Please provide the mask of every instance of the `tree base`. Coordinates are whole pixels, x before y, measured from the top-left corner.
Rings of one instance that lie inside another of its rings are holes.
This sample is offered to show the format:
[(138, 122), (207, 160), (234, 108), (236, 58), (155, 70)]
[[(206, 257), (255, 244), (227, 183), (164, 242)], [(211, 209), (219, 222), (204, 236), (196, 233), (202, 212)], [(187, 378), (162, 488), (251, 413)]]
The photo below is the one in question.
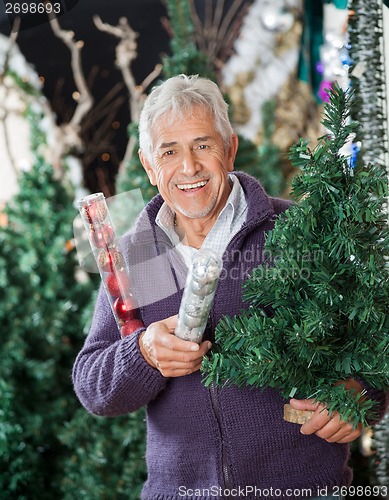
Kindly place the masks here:
[(315, 412), (314, 411), (302, 410), (297, 410), (293, 408), (290, 404), (285, 404), (284, 407), (284, 420), (293, 423), (301, 424), (302, 425), (309, 421), (311, 419)]

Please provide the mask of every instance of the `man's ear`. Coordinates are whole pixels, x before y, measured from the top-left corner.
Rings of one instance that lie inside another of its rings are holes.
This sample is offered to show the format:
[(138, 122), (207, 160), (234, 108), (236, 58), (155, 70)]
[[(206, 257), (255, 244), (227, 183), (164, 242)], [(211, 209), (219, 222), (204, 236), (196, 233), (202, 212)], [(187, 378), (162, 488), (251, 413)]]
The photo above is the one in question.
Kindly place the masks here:
[(143, 167), (145, 170), (149, 178), (150, 182), (153, 186), (157, 185), (155, 173), (153, 168), (141, 149), (139, 149), (138, 152), (139, 157)]
[(232, 172), (234, 168), (234, 163), (238, 148), (238, 137), (236, 134), (232, 134), (231, 139), (231, 140), (228, 152), (228, 172)]

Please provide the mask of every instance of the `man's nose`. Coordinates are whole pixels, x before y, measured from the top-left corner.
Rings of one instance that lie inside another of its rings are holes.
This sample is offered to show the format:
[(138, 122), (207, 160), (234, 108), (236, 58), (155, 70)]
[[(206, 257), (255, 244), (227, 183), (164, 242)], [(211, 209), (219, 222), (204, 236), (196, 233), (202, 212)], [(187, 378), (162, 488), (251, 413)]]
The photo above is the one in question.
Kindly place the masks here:
[(187, 151), (184, 155), (182, 165), (182, 169), (184, 174), (189, 177), (194, 175), (198, 170), (198, 164), (194, 155), (193, 151)]

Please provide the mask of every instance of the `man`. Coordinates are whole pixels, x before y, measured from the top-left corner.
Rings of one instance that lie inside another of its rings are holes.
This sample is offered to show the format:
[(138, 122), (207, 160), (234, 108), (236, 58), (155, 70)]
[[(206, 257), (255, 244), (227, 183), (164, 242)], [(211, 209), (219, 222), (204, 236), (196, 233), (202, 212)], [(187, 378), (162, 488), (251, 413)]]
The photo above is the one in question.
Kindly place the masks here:
[[(151, 201), (140, 216), (135, 229), (122, 242), (144, 326), (130, 336), (121, 339), (104, 291), (100, 291), (90, 333), (74, 367), (74, 385), (79, 398), (89, 411), (99, 415), (113, 416), (127, 413), (147, 405), (147, 454), (148, 478), (141, 493), (143, 499), (220, 498), (231, 496), (246, 498), (302, 498), (339, 493), (339, 487), (351, 484), (351, 471), (347, 466), (348, 444), (361, 434), (361, 425), (355, 429), (334, 414), (332, 420), (320, 406), (304, 400), (291, 400), (296, 409), (315, 409), (315, 415), (303, 427), (282, 420), (284, 400), (276, 390), (231, 387), (205, 389), (201, 382), (200, 366), (211, 345), (216, 324), (223, 315), (235, 315), (249, 305), (242, 300), (242, 284), (251, 270), (262, 262), (264, 240), (278, 214), (288, 208), (288, 202), (269, 197), (257, 181), (242, 173), (232, 173), (238, 142), (228, 119), (227, 106), (218, 87), (207, 79), (182, 75), (172, 78), (153, 90), (146, 101), (140, 119), (140, 158), (152, 184), (157, 186), (160, 194)], [(201, 247), (209, 247), (223, 255), (223, 271), (217, 289), (203, 341), (200, 345), (179, 339), (174, 333), (188, 265), (193, 254)], [(345, 386), (363, 391), (360, 382), (348, 380)], [(368, 393), (383, 405), (384, 395), (375, 390)]]

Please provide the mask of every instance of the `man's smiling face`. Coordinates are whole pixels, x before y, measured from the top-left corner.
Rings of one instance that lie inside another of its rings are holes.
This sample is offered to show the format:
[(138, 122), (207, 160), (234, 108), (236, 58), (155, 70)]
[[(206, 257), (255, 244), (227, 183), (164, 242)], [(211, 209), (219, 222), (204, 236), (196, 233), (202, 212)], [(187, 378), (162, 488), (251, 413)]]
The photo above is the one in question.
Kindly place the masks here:
[(230, 187), (227, 174), (232, 171), (237, 147), (237, 137), (232, 134), (230, 147), (226, 148), (220, 135), (215, 129), (213, 116), (210, 111), (197, 107), (191, 112), (185, 112), (181, 118), (173, 120), (169, 120), (169, 114), (163, 115), (157, 120), (152, 132), (153, 154), (153, 164), (149, 163), (140, 151), (140, 157), (152, 184), (157, 186), (160, 193), (166, 202), (176, 213), (192, 219), (216, 218), (224, 206), (230, 193)]

